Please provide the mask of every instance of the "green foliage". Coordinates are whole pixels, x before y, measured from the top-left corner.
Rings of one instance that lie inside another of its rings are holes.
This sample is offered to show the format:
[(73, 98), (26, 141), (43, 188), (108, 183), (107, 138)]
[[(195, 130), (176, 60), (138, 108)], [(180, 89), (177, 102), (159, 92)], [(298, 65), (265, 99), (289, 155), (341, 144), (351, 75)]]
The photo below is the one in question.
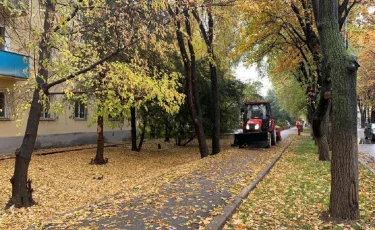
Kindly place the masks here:
[(284, 110), (289, 113), (291, 117), (295, 117), (297, 118), (302, 115), (306, 113), (306, 103), (304, 90), (300, 87), (297, 81), (293, 78), (290, 78), (283, 81), (283, 84), (277, 85), (275, 87), (275, 92), (280, 103), (280, 107)]
[(276, 125), (280, 126), (284, 126), (287, 125), (287, 122), (291, 123), (291, 118), (288, 112), (282, 108), (274, 90), (269, 90), (265, 98), (265, 100), (271, 102), (272, 117), (276, 120)]
[(245, 83), (245, 87), (243, 91), (243, 97), (242, 102), (259, 101), (263, 101), (264, 99), (259, 93), (261, 88), (263, 87), (263, 84), (261, 83), (262, 82), (249, 80), (249, 81)]

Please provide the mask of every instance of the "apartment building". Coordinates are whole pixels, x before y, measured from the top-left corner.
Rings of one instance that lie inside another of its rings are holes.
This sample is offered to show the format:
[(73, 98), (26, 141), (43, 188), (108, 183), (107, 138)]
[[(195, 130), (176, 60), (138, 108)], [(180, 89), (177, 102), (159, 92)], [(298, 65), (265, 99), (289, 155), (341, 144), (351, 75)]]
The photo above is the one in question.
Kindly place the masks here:
[[(22, 105), (15, 98), (23, 94), (21, 85), (25, 83), (34, 73), (30, 64), (33, 60), (23, 48), (20, 40), (29, 38), (26, 30), (20, 29), (19, 33), (14, 33), (14, 25), (9, 25), (9, 21), (15, 21), (23, 18), (30, 19), (31, 23), (38, 23), (37, 17), (28, 17), (31, 11), (25, 11), (21, 14), (14, 15), (10, 14), (9, 10), (0, 4), (0, 111), (0, 154), (14, 152), (21, 144), (25, 130), (27, 119), (27, 110), (24, 115), (16, 117), (14, 116), (18, 107)], [(93, 112), (93, 108), (76, 100), (75, 102), (65, 103), (62, 113), (56, 114), (51, 113), (47, 104), (44, 109), (40, 118), (38, 136), (35, 148), (63, 147), (97, 143), (96, 142), (97, 135), (96, 130), (97, 128), (90, 116)], [(128, 122), (115, 120), (110, 127), (105, 127), (104, 134), (106, 142), (118, 142), (130, 139), (130, 126)], [(16, 5), (21, 3), (23, 7), (27, 6), (32, 8), (34, 12), (38, 11), (39, 6), (37, 0), (12, 0)], [(60, 94), (53, 97), (62, 97)], [(51, 98), (52, 101), (57, 98)], [(25, 96), (29, 95), (25, 92)]]

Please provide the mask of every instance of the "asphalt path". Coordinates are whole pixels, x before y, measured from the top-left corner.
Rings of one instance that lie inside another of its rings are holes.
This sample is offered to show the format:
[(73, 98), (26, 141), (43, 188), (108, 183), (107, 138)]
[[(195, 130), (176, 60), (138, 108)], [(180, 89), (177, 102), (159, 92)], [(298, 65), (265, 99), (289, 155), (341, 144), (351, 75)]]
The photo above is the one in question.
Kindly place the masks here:
[(374, 157), (375, 157), (375, 142), (373, 142), (370, 140), (365, 140), (364, 135), (364, 129), (357, 129), (357, 133), (359, 142), (358, 147), (358, 151), (361, 152), (366, 153)]

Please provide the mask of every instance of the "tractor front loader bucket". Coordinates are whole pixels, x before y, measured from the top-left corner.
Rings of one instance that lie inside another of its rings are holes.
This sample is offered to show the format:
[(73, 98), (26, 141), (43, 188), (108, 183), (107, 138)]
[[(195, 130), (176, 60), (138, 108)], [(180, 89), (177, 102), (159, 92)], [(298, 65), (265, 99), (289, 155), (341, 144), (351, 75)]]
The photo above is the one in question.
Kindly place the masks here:
[(250, 146), (266, 146), (268, 143), (269, 133), (267, 132), (255, 132), (253, 133), (244, 133), (234, 134), (234, 145), (238, 145), (239, 147)]

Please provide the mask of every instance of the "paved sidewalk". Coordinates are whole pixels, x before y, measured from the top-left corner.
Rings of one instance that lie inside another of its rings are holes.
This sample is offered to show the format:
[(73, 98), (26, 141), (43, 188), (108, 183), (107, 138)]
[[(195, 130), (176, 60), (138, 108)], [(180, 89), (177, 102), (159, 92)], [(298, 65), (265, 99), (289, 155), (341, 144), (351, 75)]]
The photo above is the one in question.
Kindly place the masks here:
[(192, 164), (180, 166), (158, 178), (140, 185), (132, 189), (104, 199), (61, 216), (35, 227), (46, 229), (77, 228), (86, 227), (90, 229), (196, 229), (203, 228), (211, 221), (213, 217), (221, 213), (225, 205), (232, 202), (233, 197), (239, 194), (241, 190), (251, 183), (257, 175), (290, 142), (286, 139), (287, 133), (294, 133), (295, 129), (283, 131), (284, 141), (270, 149), (252, 148), (239, 149), (235, 147), (230, 154), (224, 154), (204, 159)]
[(375, 142), (371, 140), (366, 140), (364, 134), (364, 130), (363, 128), (359, 128), (357, 129), (358, 143), (359, 161), (366, 167), (375, 174)]

